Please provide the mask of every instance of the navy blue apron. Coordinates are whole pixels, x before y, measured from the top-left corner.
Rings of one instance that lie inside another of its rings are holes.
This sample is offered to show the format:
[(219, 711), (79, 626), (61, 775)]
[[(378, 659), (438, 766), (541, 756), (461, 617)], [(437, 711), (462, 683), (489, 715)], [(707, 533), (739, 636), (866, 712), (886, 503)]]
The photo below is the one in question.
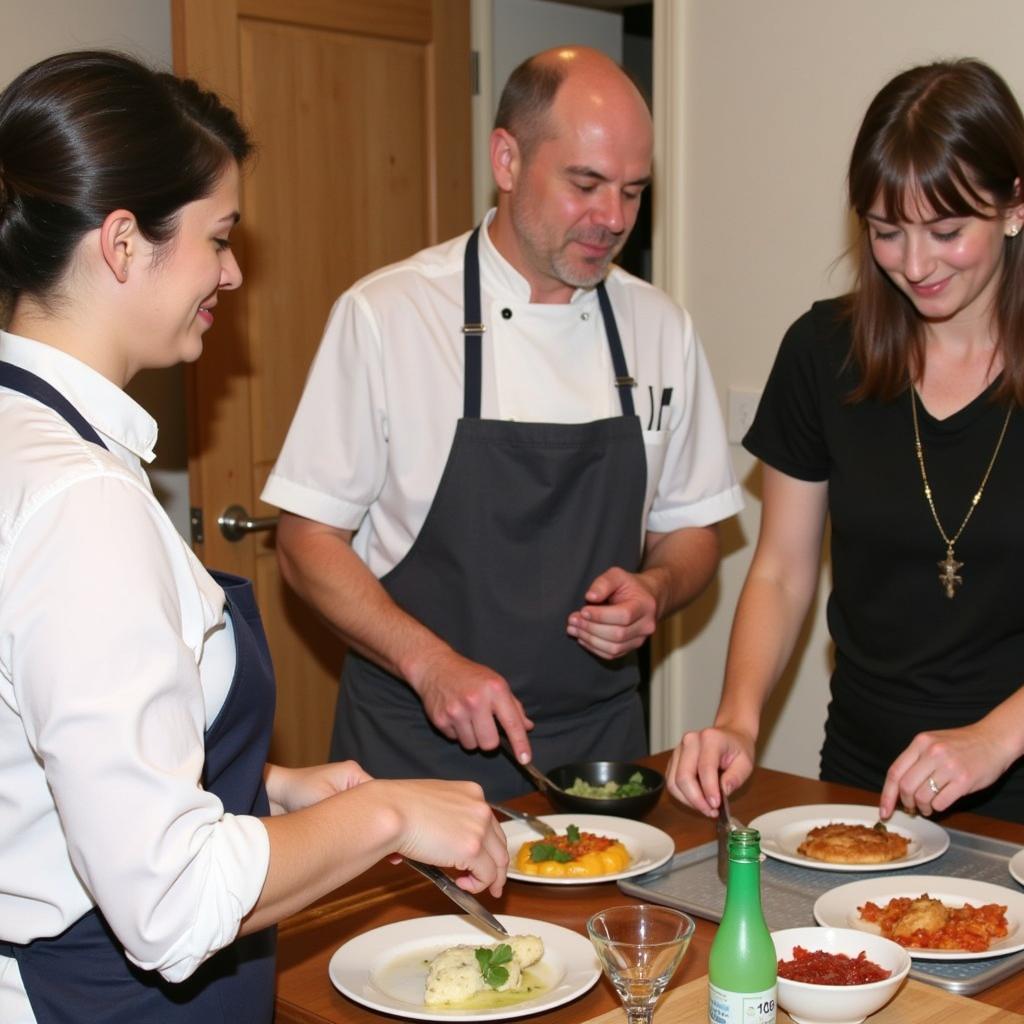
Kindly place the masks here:
[[(635, 572), (640, 566), (646, 459), (640, 422), (634, 411), (629, 376), (616, 323), (602, 282), (597, 291), (623, 415), (582, 424), (528, 423), (481, 419), (481, 308), (477, 228), (468, 239), (464, 265), (464, 408), (438, 489), (423, 525), (407, 556), (380, 581), (397, 604), (445, 640), (457, 652), (502, 674), (536, 725), (529, 735), (537, 765), (547, 768), (580, 759), (632, 759), (648, 753), (635, 656), (606, 661), (590, 654), (565, 632), (569, 613), (585, 604), (585, 592), (595, 578), (613, 565)], [(490, 800), (502, 800), (531, 788), (517, 767), (499, 752), (467, 751), (432, 727), (415, 692), (404, 682), (350, 650), (345, 659), (331, 748), (331, 758), (355, 758), (374, 776), (473, 779), (482, 784)]]
[[(128, 962), (121, 945), (98, 909), (92, 909), (58, 936), (40, 938), (24, 945), (0, 942), (0, 954), (15, 957), (38, 1024), (230, 1024), (270, 1022), (273, 1017), (276, 930), (272, 928), (241, 938), (209, 959), (188, 980), (175, 985)], [(251, 582), (238, 576), (214, 572), (213, 577), (223, 589), (234, 632), (236, 656), (235, 672), (224, 704), (205, 734), (204, 788), (220, 797), (228, 814), (267, 816), (270, 808), (263, 780), (274, 715), (275, 688), (272, 664)], [(0, 385), (30, 396), (57, 411), (86, 440), (105, 447), (103, 440), (72, 405), (43, 379), (11, 364), (0, 363)]]

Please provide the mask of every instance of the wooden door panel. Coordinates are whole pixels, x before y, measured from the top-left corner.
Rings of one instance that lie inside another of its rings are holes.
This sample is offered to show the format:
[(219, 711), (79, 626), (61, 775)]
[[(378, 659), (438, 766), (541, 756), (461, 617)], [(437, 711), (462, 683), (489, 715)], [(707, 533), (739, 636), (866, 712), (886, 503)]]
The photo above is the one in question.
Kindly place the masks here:
[(332, 302), (356, 278), (470, 226), (469, 0), (172, 0), (176, 70), (205, 82), (234, 105), (253, 134), (259, 151), (242, 184), (242, 220), (236, 248), (246, 280), (241, 291), (222, 297), (203, 358), (189, 370), (190, 478), (191, 504), (202, 507), (206, 537), (195, 549), (207, 564), (254, 577), (278, 677), (278, 708), (272, 756), (283, 764), (312, 764), (325, 758), (343, 648), (315, 614), (284, 587), (277, 570), (272, 534), (257, 534), (232, 545), (217, 532), (216, 517), (230, 504), (242, 504), (253, 516), (275, 513), (257, 499), (283, 441)]
[(326, 759), (334, 713), (338, 677), (345, 648), (323, 621), (281, 580), (274, 557), (257, 559), (256, 584), (270, 648), (273, 654), (278, 696), (271, 759), (277, 763), (296, 765), (318, 763)]
[[(256, 376), (264, 385), (253, 390), (253, 456), (256, 463), (273, 464), (281, 447), (331, 305), (343, 289), (368, 272), (416, 251), (428, 243), (428, 209), (426, 105), (426, 61), (422, 46), (303, 27), (255, 22), (242, 24), (242, 108), (258, 131), (259, 159), (246, 191), (247, 274), (260, 285), (248, 292), (249, 344)], [(260, 72), (273, 61), (273, 77)]]
[(433, 25), (431, 0), (290, 0), (283, 4), (277, 0), (239, 0), (239, 10), (242, 15), (253, 19), (262, 18), (280, 23), (290, 21), (312, 27), (326, 28), (383, 38), (404, 39), (428, 44), (432, 39)]

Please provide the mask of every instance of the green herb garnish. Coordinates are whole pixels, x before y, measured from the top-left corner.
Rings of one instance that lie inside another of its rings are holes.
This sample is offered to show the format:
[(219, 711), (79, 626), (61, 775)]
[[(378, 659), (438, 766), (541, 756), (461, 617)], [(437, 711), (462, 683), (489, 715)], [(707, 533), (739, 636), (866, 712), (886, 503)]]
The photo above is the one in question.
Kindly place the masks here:
[(535, 863), (552, 860), (561, 863), (565, 863), (574, 859), (571, 854), (547, 843), (536, 843), (531, 847), (530, 854), (530, 860)]
[(484, 981), (492, 988), (496, 990), (508, 981), (508, 970), (502, 965), (511, 961), (513, 956), (510, 945), (503, 943), (492, 949), (484, 947), (475, 949), (475, 956), (480, 968)]
[[(566, 863), (575, 859), (573, 854), (551, 843), (537, 842), (530, 847), (530, 862), (537, 863), (547, 861), (554, 861), (560, 863)], [(566, 838), (570, 845), (578, 844), (582, 838), (578, 826), (571, 824), (567, 827)]]

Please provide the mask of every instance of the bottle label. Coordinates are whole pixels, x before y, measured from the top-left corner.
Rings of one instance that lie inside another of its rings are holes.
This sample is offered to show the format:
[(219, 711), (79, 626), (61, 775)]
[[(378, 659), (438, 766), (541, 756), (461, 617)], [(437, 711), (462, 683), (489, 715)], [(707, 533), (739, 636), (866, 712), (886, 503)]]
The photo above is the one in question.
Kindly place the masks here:
[(708, 1017), (710, 1024), (776, 1024), (776, 986), (758, 993), (737, 993), (724, 990), (709, 983), (709, 1012)]

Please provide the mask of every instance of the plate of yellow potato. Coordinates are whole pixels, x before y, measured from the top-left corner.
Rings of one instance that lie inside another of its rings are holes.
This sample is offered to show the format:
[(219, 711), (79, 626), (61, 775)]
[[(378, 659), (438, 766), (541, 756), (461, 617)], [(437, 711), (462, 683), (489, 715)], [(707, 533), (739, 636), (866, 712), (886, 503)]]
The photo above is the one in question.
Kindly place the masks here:
[(508, 877), (516, 880), (552, 884), (589, 884), (617, 880), (641, 874), (663, 864), (673, 856), (675, 848), (672, 838), (664, 831), (641, 822), (609, 815), (571, 813), (543, 815), (539, 818), (555, 830), (555, 836), (543, 836), (522, 822), (510, 821), (501, 824), (508, 840), (510, 859)]

